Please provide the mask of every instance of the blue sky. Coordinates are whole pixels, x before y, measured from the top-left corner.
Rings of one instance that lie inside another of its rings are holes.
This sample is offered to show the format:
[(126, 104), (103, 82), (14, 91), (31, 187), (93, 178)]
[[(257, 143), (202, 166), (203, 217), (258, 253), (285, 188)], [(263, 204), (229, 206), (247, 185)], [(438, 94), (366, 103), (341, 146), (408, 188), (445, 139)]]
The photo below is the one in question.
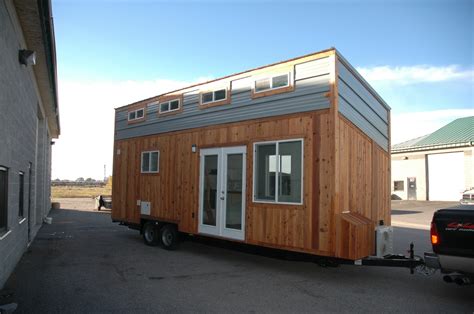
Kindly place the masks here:
[[(71, 126), (82, 115), (78, 107), (84, 108), (85, 103), (101, 113), (105, 134), (102, 140), (112, 142), (113, 127), (108, 119), (113, 119), (112, 108), (205, 78), (214, 78), (317, 51), (334, 46), (362, 73), (393, 109), (392, 116), (405, 120), (409, 113), (425, 117), (427, 112), (432, 112), (431, 119), (419, 132), (392, 133), (395, 139), (405, 140), (410, 134), (431, 132), (456, 117), (472, 113), (474, 100), (473, 83), (474, 62), (473, 58), (474, 1), (274, 1), (123, 1), (101, 0), (95, 1), (53, 0), (58, 66), (60, 104), (64, 138), (79, 141), (77, 129)], [(69, 148), (60, 139), (56, 148), (60, 157), (65, 157)], [(67, 176), (66, 166), (61, 169), (52, 175)], [(96, 96), (102, 90), (117, 97)], [(110, 164), (111, 157), (107, 156), (102, 164)], [(398, 130), (394, 119), (393, 131)], [(80, 100), (81, 106), (75, 103)]]

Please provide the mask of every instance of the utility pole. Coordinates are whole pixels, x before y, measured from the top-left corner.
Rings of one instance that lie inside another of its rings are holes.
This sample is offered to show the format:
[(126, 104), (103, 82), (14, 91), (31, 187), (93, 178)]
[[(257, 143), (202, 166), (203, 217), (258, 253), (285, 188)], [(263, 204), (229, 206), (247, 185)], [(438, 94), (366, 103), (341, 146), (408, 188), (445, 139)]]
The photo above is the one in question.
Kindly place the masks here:
[(104, 164), (104, 180), (103, 180), (105, 184), (107, 178), (106, 177), (106, 164)]

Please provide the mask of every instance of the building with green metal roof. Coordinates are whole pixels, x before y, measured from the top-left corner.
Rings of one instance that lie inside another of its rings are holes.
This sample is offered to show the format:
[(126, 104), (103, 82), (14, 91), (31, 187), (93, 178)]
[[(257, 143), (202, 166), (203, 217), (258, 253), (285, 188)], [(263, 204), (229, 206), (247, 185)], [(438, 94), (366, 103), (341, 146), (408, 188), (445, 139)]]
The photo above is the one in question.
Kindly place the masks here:
[(457, 201), (462, 197), (462, 192), (474, 187), (474, 116), (457, 119), (430, 134), (403, 142), (392, 146), (392, 197), (397, 198), (415, 200)]

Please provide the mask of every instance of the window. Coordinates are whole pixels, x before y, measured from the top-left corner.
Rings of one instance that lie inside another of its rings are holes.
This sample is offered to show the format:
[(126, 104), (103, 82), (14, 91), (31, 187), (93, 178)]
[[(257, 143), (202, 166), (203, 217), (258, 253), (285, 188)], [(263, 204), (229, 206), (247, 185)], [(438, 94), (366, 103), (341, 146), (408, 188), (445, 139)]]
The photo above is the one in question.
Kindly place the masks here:
[(219, 101), (224, 100), (227, 98), (227, 90), (225, 89), (221, 89), (219, 90), (208, 92), (201, 94), (201, 104), (205, 104)]
[(128, 114), (128, 121), (132, 121), (141, 120), (143, 117), (144, 119), (144, 108), (141, 108), (133, 111), (129, 111)]
[(288, 74), (279, 75), (267, 78), (260, 79), (255, 81), (255, 85), (254, 87), (255, 93), (257, 93), (280, 88), (287, 87), (289, 86), (290, 76), (289, 72)]
[(394, 181), (394, 191), (404, 191), (404, 181)]
[(5, 231), (7, 230), (8, 208), (8, 169), (4, 167), (0, 166), (0, 232)]
[(22, 218), (24, 217), (24, 174), (23, 172), (19, 172), (19, 209), (18, 216)]
[(145, 152), (142, 152), (141, 161), (141, 172), (144, 173), (158, 173), (159, 171), (159, 151), (149, 151)]
[(159, 104), (159, 113), (164, 113), (176, 111), (180, 109), (180, 99), (176, 99), (174, 100), (167, 101)]
[(294, 203), (302, 205), (302, 188), (303, 140), (289, 140), (285, 141), (256, 143), (254, 147), (254, 201), (259, 202)]

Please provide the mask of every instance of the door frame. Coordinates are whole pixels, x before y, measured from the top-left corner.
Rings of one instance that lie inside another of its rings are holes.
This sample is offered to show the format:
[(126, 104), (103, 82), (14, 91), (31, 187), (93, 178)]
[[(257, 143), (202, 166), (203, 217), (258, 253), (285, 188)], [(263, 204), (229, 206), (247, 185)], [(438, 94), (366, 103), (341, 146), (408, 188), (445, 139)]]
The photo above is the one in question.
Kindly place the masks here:
[[(245, 223), (246, 201), (246, 180), (247, 176), (246, 172), (247, 160), (247, 146), (233, 146), (229, 147), (208, 148), (200, 150), (199, 198), (198, 223), (198, 234), (210, 235), (227, 238), (235, 240), (245, 240)], [(242, 225), (241, 230), (238, 230), (225, 227), (226, 216), (227, 212), (226, 208), (227, 192), (227, 156), (234, 154), (242, 154), (242, 200), (241, 219)], [(216, 187), (217, 187), (216, 204), (216, 226), (206, 225), (202, 223), (203, 215), (203, 205), (204, 200), (203, 196), (204, 184), (204, 157), (209, 155), (217, 155), (217, 167), (218, 171)]]

